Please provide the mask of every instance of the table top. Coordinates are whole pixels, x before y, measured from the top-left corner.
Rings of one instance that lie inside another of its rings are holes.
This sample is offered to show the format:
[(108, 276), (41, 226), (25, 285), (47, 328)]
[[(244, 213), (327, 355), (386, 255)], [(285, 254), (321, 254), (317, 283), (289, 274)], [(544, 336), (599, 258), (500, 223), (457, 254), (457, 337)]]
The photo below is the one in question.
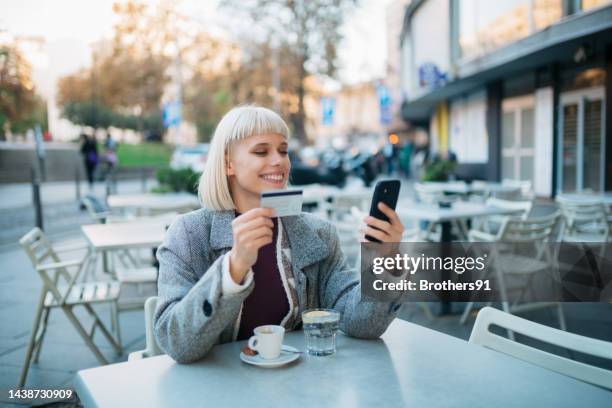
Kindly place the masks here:
[(162, 243), (165, 236), (166, 228), (176, 216), (176, 214), (166, 217), (158, 217), (148, 220), (116, 223), (83, 225), (81, 229), (84, 235), (91, 246), (97, 250), (108, 250), (132, 248), (150, 248), (159, 246)]
[(496, 182), (474, 182), (469, 184), (461, 181), (450, 181), (448, 182), (426, 182), (422, 183), (426, 188), (435, 191), (459, 194), (464, 194), (480, 192), (485, 192), (485, 191), (494, 193), (501, 192), (511, 192), (517, 190), (518, 187)]
[(594, 202), (592, 201), (602, 202), (607, 205), (612, 205), (612, 192), (607, 192), (603, 193), (572, 193), (562, 194), (558, 195), (559, 198), (563, 198), (572, 200), (588, 202)]
[[(612, 392), (576, 380), (489, 349), (396, 318), (380, 340), (360, 340), (338, 335), (338, 353), (328, 357), (302, 356), (295, 362), (277, 369), (264, 369), (242, 363), (239, 358), (240, 348), (245, 342), (235, 342), (214, 347), (204, 360), (188, 365), (177, 364), (167, 355), (79, 371), (75, 379), (75, 389), (84, 406), (116, 407), (121, 406), (171, 407), (178, 406), (359, 406), (403, 407), (408, 406), (523, 407), (527, 406), (574, 407), (579, 400), (581, 406), (592, 408), (612, 406)], [(286, 334), (285, 343), (304, 350), (304, 337), (302, 331)]]
[(441, 208), (434, 204), (427, 204), (408, 201), (399, 201), (397, 208), (397, 212), (400, 219), (404, 218), (424, 220), (434, 222), (440, 222), (484, 216), (497, 215), (510, 215), (519, 213), (523, 210), (501, 208), (481, 203), (459, 201), (453, 202), (451, 208)]
[(109, 207), (114, 209), (127, 208), (134, 208), (160, 211), (165, 210), (170, 210), (180, 208), (191, 208), (195, 209), (201, 207), (198, 198), (194, 195), (187, 193), (165, 193), (161, 194), (151, 193), (144, 193), (142, 194), (132, 194), (110, 195), (107, 200)]

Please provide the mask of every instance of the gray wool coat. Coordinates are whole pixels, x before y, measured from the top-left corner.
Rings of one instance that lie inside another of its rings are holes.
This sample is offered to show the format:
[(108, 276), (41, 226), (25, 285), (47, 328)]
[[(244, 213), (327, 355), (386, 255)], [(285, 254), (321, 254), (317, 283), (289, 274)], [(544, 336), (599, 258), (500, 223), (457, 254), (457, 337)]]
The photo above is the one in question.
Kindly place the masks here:
[[(241, 305), (254, 288), (254, 282), (242, 292), (227, 295), (222, 292), (222, 256), (231, 249), (233, 242), (231, 223), (235, 216), (233, 211), (215, 211), (201, 209), (181, 216), (170, 226), (163, 243), (156, 252), (159, 263), (158, 300), (154, 320), (155, 337), (161, 349), (178, 362), (187, 363), (202, 359), (215, 344), (233, 341), (234, 325), (239, 316)], [(341, 312), (340, 329), (348, 335), (368, 339), (378, 338), (395, 317), (399, 308), (400, 303), (369, 303), (360, 301), (360, 280), (358, 275), (347, 263), (334, 228), (330, 223), (307, 213), (297, 216), (283, 217), (282, 222), (288, 238), (291, 251), (292, 272), (295, 278), (299, 312), (311, 308), (330, 308)]]

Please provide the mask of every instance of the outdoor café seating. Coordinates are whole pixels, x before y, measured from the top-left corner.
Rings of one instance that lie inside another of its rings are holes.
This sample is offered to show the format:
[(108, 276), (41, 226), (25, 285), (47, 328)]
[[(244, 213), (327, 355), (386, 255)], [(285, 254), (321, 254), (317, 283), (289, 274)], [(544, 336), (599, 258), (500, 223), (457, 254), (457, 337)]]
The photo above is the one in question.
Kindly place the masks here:
[[(94, 336), (97, 328), (118, 354), (122, 354), (122, 347), (118, 336), (114, 338), (93, 308), (93, 304), (109, 304), (111, 308), (111, 318), (114, 327), (118, 329), (118, 309), (117, 304), (120, 292), (120, 284), (115, 281), (91, 281), (84, 283), (77, 283), (80, 274), (90, 266), (91, 254), (87, 248), (80, 246), (68, 248), (63, 251), (59, 251), (54, 248), (39, 228), (35, 228), (20, 239), (20, 244), (28, 256), (33, 266), (43, 283), (36, 311), (32, 330), (26, 353), (25, 360), (19, 380), (18, 387), (24, 387), (30, 364), (38, 361), (47, 329), (49, 314), (52, 309), (61, 309), (101, 364), (107, 364), (107, 360), (94, 342)], [(87, 249), (85, 256), (77, 259), (63, 260), (58, 256), (58, 252), (73, 251)], [(74, 309), (81, 305), (93, 320), (93, 324), (88, 328), (84, 327), (84, 322), (75, 314)]]
[[(556, 255), (546, 243), (553, 241), (554, 234), (561, 216), (560, 211), (548, 215), (528, 218), (518, 217), (508, 217), (495, 235), (476, 230), (469, 231), (470, 242), (488, 242), (501, 244), (492, 247), (492, 253), (494, 276), (490, 276), (498, 281), (501, 292), (501, 302), (502, 308), (505, 312), (512, 313), (548, 307), (556, 307), (560, 329), (566, 330), (565, 318), (561, 303), (557, 302), (530, 302), (519, 304), (518, 300), (523, 298), (524, 293), (530, 289), (534, 275), (544, 273), (549, 270), (554, 270)], [(474, 303), (468, 302), (460, 322), (465, 323)], [(521, 277), (521, 285), (514, 287), (510, 285), (513, 275)], [(520, 295), (511, 297), (518, 301), (510, 302), (509, 291), (518, 291)], [(533, 253), (523, 253), (527, 244)], [(519, 251), (512, 244), (518, 244)], [(511, 339), (513, 334), (509, 332)]]

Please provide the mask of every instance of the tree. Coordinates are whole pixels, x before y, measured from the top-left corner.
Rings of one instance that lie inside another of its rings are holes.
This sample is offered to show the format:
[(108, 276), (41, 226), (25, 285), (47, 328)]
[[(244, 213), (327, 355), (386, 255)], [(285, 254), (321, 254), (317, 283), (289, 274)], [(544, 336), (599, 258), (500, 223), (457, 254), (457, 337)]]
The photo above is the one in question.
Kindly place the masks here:
[(0, 135), (4, 136), (5, 131), (9, 130), (16, 133), (22, 133), (40, 123), (43, 130), (47, 128), (46, 102), (36, 94), (31, 75), (32, 67), (20, 51), (17, 44), (0, 44)]
[[(100, 128), (114, 126), (161, 134), (162, 130), (160, 106), (162, 97), (169, 80), (167, 73), (170, 62), (170, 58), (162, 52), (167, 43), (160, 40), (159, 33), (168, 29), (147, 6), (133, 1), (123, 4), (115, 3), (113, 7), (119, 18), (114, 28), (113, 40), (109, 43), (100, 42), (92, 51), (92, 65), (88, 68), (62, 78), (58, 82), (58, 103), (63, 109), (63, 115), (75, 123)], [(160, 23), (162, 28), (153, 29)]]
[(347, 12), (356, 4), (357, 0), (225, 0), (223, 4), (236, 13), (243, 11), (250, 17), (251, 28), (255, 26), (264, 31), (264, 36), (268, 43), (278, 42), (278, 47), (286, 53), (282, 66), (290, 66), (295, 68), (296, 83), (293, 92), (297, 97), (297, 105), (290, 113), (290, 121), (295, 135), (301, 140), (305, 140), (305, 120), (304, 99), (307, 92), (307, 77), (316, 74), (335, 76), (337, 66), (337, 47), (341, 39), (340, 30)]

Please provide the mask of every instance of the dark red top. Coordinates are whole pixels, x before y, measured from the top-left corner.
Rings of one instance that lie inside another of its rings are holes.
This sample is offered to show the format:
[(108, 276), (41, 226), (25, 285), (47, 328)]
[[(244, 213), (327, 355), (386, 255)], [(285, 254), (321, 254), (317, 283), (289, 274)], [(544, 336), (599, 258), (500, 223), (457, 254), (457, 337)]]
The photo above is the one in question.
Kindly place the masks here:
[(274, 225), (273, 232), (273, 242), (259, 249), (256, 263), (252, 267), (254, 283), (254, 289), (244, 302), (242, 312), (238, 336), (238, 340), (245, 340), (253, 335), (253, 330), (258, 326), (271, 324), (279, 325), (289, 311), (289, 304), (278, 267), (276, 255), (276, 244), (278, 233), (278, 223), (277, 218), (273, 218)]

